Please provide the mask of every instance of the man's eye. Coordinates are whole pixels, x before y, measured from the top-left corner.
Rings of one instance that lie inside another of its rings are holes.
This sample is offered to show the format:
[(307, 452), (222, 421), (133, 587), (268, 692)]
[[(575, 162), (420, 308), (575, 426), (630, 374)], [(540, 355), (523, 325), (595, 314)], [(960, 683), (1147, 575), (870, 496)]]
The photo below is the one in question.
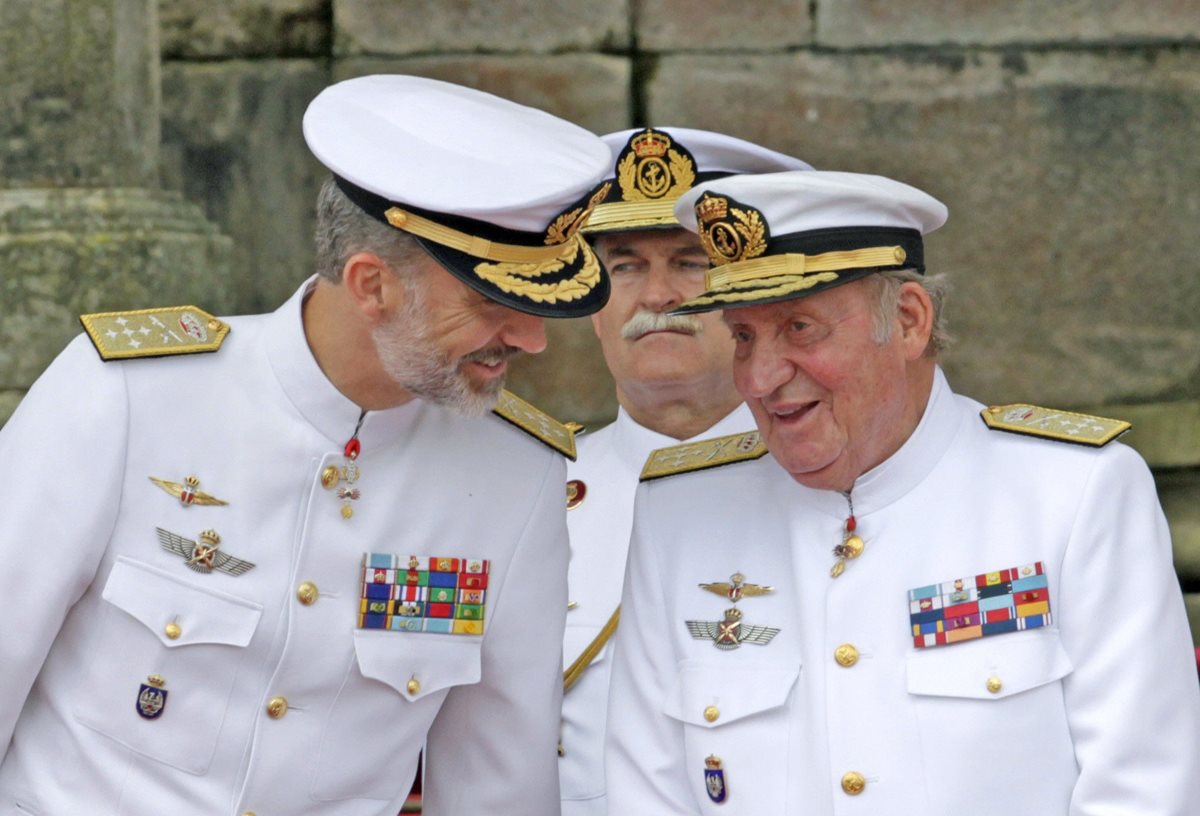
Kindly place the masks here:
[(736, 342), (741, 343), (748, 342), (752, 339), (752, 335), (748, 330), (740, 329), (732, 329), (731, 333)]
[(801, 332), (807, 329), (809, 325), (802, 321), (793, 321), (791, 324), (791, 330), (795, 332)]

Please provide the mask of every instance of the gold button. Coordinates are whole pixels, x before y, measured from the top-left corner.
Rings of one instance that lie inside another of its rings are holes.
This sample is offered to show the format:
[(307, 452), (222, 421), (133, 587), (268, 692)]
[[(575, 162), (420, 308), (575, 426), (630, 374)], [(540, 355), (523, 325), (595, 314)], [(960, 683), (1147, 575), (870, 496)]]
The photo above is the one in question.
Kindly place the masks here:
[(182, 633), (181, 627), (176, 622), (172, 622), (165, 625), (164, 632), (169, 639), (174, 640), (178, 639)]
[(710, 722), (714, 722), (719, 718), (720, 714), (718, 707), (710, 705), (704, 709), (703, 715), (706, 721)]
[(321, 483), (324, 488), (331, 489), (339, 483), (340, 479), (340, 475), (337, 467), (333, 465), (329, 465), (321, 472)]
[(251, 811), (247, 811), (240, 815), (243, 816), (257, 816), (256, 812)]
[(315, 583), (309, 581), (305, 581), (298, 586), (297, 593), (297, 597), (300, 602), (305, 605), (312, 605), (318, 598), (319, 594), (318, 589)]
[(406, 687), (409, 694), (412, 695), (416, 695), (420, 693), (421, 689), (421, 683), (414, 675), (407, 683)]
[(1002, 689), (1003, 685), (1001, 679), (996, 676), (990, 676), (985, 684), (988, 691), (994, 694), (999, 693)]
[(894, 253), (894, 257), (897, 263), (904, 263), (907, 257), (906, 252), (903, 247), (896, 247)]
[(853, 644), (844, 643), (837, 647), (834, 654), (836, 662), (843, 667), (849, 667), (853, 666), (858, 662), (859, 656), (859, 652)]
[(286, 698), (282, 696), (278, 696), (271, 699), (268, 703), (266, 709), (269, 716), (274, 719), (279, 719), (285, 715), (288, 709), (288, 702)]
[(851, 771), (844, 774), (841, 780), (841, 786), (844, 792), (848, 795), (854, 796), (858, 795), (865, 789), (866, 783), (865, 777), (860, 773), (856, 771)]

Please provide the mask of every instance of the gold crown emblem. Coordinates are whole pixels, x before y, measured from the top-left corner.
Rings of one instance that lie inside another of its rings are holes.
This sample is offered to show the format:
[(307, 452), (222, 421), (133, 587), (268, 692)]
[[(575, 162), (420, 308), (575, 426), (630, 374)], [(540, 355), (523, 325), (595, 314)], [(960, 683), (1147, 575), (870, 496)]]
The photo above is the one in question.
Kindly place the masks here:
[(715, 770), (720, 770), (722, 765), (722, 761), (714, 755), (709, 755), (705, 760), (705, 764), (708, 769)]
[(637, 158), (660, 158), (666, 155), (672, 143), (670, 138), (663, 133), (647, 129), (646, 131), (633, 137), (630, 142), (630, 146)]
[(706, 194), (695, 206), (696, 217), (701, 223), (707, 225), (727, 217), (728, 211), (728, 200), (722, 197), (710, 196)]
[(207, 546), (215, 547), (219, 545), (221, 538), (215, 530), (209, 530), (201, 531), (200, 538)]
[(199, 480), (196, 476), (190, 475), (185, 478), (185, 484), (190, 488), (195, 489), (199, 484)]
[(157, 688), (161, 688), (165, 686), (165, 679), (158, 675), (151, 675), (147, 678), (147, 682), (152, 686)]

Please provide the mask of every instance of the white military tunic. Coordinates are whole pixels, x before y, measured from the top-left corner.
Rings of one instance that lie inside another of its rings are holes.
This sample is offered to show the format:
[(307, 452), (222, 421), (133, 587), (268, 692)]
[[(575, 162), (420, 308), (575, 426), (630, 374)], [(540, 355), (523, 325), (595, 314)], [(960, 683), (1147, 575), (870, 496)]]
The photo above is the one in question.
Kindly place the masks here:
[[(583, 481), (586, 492), (583, 502), (567, 514), (572, 549), (569, 571), (569, 598), (575, 605), (568, 614), (564, 645), (564, 668), (577, 658), (599, 633), (619, 603), (638, 477), (651, 451), (680, 444), (677, 440), (639, 425), (622, 408), (613, 424), (579, 438), (578, 461), (568, 464), (568, 478)], [(562, 732), (563, 755), (559, 761), (563, 816), (606, 816), (603, 749), (612, 640), (600, 652), (564, 698)], [(754, 428), (753, 416), (744, 404), (690, 441), (744, 432)]]
[[(865, 550), (836, 580), (829, 575), (848, 509), (843, 494), (800, 487), (771, 457), (647, 483), (639, 491), (612, 682), (606, 758), (611, 812), (667, 814), (869, 814), (873, 816), (1186, 815), (1200, 808), (1200, 696), (1167, 529), (1147, 467), (1130, 448), (1116, 443), (1097, 449), (988, 430), (978, 417), (981, 405), (951, 392), (939, 370), (926, 413), (912, 437), (890, 459), (858, 479), (851, 495)], [(1052, 625), (929, 648), (914, 647), (908, 590), (1039, 562), (1047, 578)], [(738, 601), (743, 625), (779, 628), (770, 643), (723, 650), (691, 635), (685, 621), (721, 621), (731, 601), (698, 588), (699, 583), (726, 581), (736, 572), (774, 592)], [(706, 790), (706, 760), (720, 760), (726, 800), (715, 805)], [(855, 647), (858, 659), (839, 663), (834, 655), (842, 644)]]
[[(102, 363), (86, 339), (76, 339), (34, 386), (0, 436), (0, 462), (14, 475), (0, 495), (0, 746), (9, 746), (0, 769), (0, 813), (113, 816), (242, 814), (276, 816), (396, 814), (412, 782), (419, 752), (427, 740), (426, 813), (558, 813), (556, 746), (567, 547), (562, 491), (563, 458), (496, 417), (465, 419), (420, 400), (365, 416), (359, 435), (360, 497), (347, 521), (337, 495), (320, 484), (323, 468), (340, 464), (361, 412), (325, 379), (307, 346), (301, 324), (302, 290), (272, 315), (236, 318), (223, 348), (215, 354)], [(363, 553), (490, 560), (483, 636), (357, 629)], [(194, 541), (208, 528), (221, 535), (220, 551), (256, 565), (240, 576), (188, 570), (182, 557), (159, 546), (157, 526)], [(181, 483), (188, 474), (228, 506), (186, 506), (150, 481), (151, 476)], [(137, 695), (151, 674), (165, 679), (166, 702), (157, 720), (138, 716)], [(316, 584), (316, 600), (306, 605), (297, 594), (304, 581)]]

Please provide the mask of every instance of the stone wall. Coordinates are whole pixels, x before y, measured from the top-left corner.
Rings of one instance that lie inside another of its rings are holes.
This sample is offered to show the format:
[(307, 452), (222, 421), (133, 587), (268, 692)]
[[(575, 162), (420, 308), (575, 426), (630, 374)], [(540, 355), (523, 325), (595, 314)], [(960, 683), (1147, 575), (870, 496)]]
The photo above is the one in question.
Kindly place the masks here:
[[(958, 341), (945, 363), (956, 388), (986, 402), (1028, 401), (1127, 416), (1138, 423), (1127, 438), (1154, 465), (1177, 544), (1179, 571), (1200, 622), (1200, 292), (1195, 259), (1200, 249), (1200, 153), (1194, 146), (1200, 111), (1200, 0), (1131, 4), (1105, 0), (1014, 0), (1008, 3), (947, 3), (942, 0), (708, 0), (598, 0), (562, 4), (499, 0), (161, 0), (163, 185), (197, 204), (233, 239), (235, 275), (230, 283), (240, 310), (266, 310), (284, 298), (310, 270), (311, 201), (323, 173), (304, 148), (298, 121), (309, 99), (331, 80), (380, 71), (416, 73), (465, 83), (549, 110), (599, 132), (647, 123), (720, 129), (798, 155), (819, 167), (883, 173), (920, 185), (949, 204), (950, 222), (927, 242), (931, 269), (948, 272), (956, 286), (949, 313)], [(513, 388), (565, 418), (602, 423), (616, 410), (608, 377), (585, 320), (552, 324), (550, 351), (519, 366)]]

